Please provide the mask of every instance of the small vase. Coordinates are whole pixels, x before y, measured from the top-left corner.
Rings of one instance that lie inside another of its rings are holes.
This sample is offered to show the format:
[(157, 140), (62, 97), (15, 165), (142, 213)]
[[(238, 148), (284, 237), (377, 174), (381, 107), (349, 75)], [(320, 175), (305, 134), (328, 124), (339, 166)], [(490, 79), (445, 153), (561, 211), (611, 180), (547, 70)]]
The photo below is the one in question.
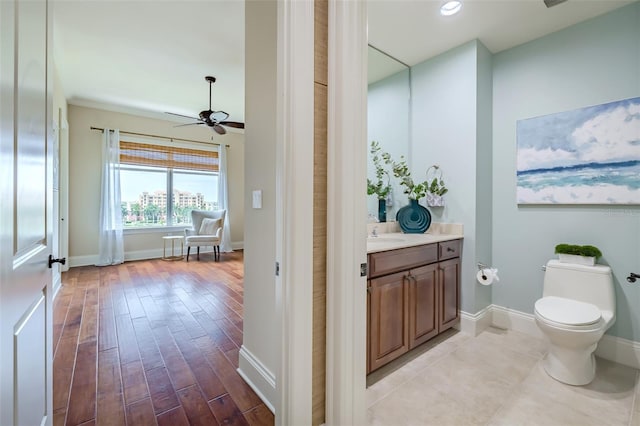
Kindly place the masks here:
[(441, 196), (436, 194), (428, 193), (426, 195), (427, 201), (427, 205), (431, 207), (440, 207), (444, 206), (444, 198)]
[(378, 199), (378, 216), (379, 222), (386, 222), (386, 200), (384, 199)]
[(431, 223), (431, 215), (428, 209), (419, 204), (418, 200), (410, 199), (409, 201), (409, 205), (405, 206), (398, 210), (396, 215), (396, 219), (401, 229), (405, 233), (424, 233), (429, 227)]

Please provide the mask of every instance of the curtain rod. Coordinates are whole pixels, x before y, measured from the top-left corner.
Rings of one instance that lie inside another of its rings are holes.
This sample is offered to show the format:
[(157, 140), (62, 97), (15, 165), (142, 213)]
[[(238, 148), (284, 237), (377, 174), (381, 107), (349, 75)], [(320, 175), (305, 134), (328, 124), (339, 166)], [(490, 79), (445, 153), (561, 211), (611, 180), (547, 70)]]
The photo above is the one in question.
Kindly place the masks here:
[[(120, 130), (120, 133), (139, 136), (150, 137), (165, 139), (172, 141), (170, 142), (177, 141), (181, 141), (197, 143), (209, 145), (221, 146), (223, 144), (212, 142), (207, 142), (189, 139), (170, 137), (159, 135), (150, 134), (134, 132), (124, 131)], [(99, 131), (103, 133), (104, 132), (104, 128), (95, 127), (91, 126), (90, 129)], [(227, 148), (231, 145), (225, 145)]]

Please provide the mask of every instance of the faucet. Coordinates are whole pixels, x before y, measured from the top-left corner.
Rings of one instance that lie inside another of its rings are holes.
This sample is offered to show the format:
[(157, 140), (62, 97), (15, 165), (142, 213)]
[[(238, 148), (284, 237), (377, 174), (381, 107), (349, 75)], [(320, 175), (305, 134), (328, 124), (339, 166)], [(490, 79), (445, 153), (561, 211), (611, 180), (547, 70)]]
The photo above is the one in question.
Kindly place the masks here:
[(377, 228), (377, 226), (374, 226), (372, 230), (371, 236), (374, 237), (378, 237)]

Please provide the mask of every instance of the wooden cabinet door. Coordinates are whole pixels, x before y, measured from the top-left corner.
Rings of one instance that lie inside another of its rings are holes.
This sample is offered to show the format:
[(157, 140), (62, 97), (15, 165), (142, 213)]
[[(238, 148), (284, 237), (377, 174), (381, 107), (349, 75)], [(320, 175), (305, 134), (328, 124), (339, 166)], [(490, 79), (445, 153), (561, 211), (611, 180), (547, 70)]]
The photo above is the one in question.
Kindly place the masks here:
[(369, 372), (373, 371), (409, 350), (408, 335), (408, 289), (406, 273), (397, 273), (370, 280), (370, 297), (369, 324), (370, 330), (369, 353)]
[(411, 349), (425, 342), (438, 334), (437, 296), (438, 284), (437, 280), (438, 274), (438, 264), (433, 264), (411, 270), (408, 278), (409, 286), (409, 347)]
[(457, 324), (459, 317), (459, 297), (460, 293), (459, 289), (460, 283), (460, 258), (456, 258), (449, 260), (438, 263), (439, 299), (439, 333)]

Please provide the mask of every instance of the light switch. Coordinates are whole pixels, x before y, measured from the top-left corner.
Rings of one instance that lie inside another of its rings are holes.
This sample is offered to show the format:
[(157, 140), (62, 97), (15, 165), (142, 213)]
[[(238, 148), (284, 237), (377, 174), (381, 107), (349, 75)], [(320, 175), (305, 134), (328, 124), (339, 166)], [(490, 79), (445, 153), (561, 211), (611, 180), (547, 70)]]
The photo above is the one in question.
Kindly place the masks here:
[(252, 207), (255, 209), (261, 209), (262, 207), (262, 191), (260, 190), (254, 190), (252, 193)]

